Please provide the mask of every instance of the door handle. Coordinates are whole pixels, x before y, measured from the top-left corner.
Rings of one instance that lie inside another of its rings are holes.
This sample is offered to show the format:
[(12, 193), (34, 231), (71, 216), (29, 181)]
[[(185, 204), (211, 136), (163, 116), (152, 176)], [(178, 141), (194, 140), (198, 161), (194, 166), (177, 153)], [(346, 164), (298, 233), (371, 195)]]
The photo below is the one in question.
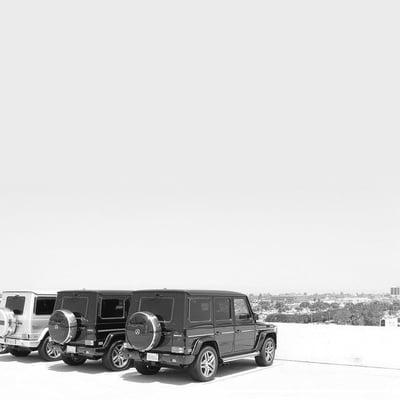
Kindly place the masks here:
[(217, 331), (216, 330), (215, 335), (221, 335), (222, 333), (223, 332)]
[(236, 329), (235, 331), (236, 333), (240, 333), (242, 331), (240, 329)]

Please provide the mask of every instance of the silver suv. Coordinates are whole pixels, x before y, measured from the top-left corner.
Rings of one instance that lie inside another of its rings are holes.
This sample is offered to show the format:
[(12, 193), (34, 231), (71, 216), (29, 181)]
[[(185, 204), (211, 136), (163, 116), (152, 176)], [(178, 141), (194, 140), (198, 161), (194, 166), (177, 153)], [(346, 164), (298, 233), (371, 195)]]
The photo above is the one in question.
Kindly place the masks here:
[(5, 346), (10, 353), (16, 357), (26, 357), (33, 351), (38, 351), (42, 359), (46, 361), (55, 361), (61, 359), (61, 355), (57, 347), (54, 346), (50, 340), (48, 329), (48, 324), (50, 316), (53, 312), (56, 298), (56, 293), (25, 291), (4, 291), (0, 303), (0, 346)]

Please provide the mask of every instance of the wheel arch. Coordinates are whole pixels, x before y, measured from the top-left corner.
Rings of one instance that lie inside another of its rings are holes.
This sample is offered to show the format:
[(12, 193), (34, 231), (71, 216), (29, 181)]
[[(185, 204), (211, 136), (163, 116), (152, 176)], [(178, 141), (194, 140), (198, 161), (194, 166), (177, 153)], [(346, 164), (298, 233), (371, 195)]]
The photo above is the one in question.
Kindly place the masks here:
[(42, 343), (44, 339), (50, 335), (49, 332), (49, 330), (47, 326), (46, 328), (44, 328), (39, 337), (39, 340), (40, 344)]
[(278, 346), (277, 336), (276, 332), (271, 332), (267, 334), (265, 339), (269, 338), (267, 337), (272, 337), (274, 340), (276, 349)]
[(195, 356), (197, 356), (201, 350), (203, 348), (206, 346), (210, 346), (214, 348), (216, 352), (219, 359), (221, 359), (219, 348), (219, 347), (216, 341), (213, 337), (206, 337), (197, 340), (192, 353)]
[(257, 342), (256, 349), (257, 350), (259, 351), (267, 338), (270, 337), (274, 338), (275, 344), (276, 348), (278, 344), (277, 339), (277, 333), (274, 331), (265, 330), (265, 331), (260, 332)]
[(123, 332), (116, 332), (108, 334), (104, 342), (103, 347), (103, 348), (108, 350), (113, 343), (120, 340), (125, 341), (125, 333)]

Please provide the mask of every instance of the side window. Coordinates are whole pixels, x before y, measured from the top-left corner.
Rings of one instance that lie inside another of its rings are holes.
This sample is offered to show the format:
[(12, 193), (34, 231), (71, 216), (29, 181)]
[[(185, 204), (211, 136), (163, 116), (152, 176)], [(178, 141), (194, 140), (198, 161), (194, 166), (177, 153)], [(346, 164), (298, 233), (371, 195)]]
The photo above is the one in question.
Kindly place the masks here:
[(245, 299), (243, 298), (235, 298), (234, 301), (234, 305), (235, 319), (238, 321), (243, 320), (247, 320), (251, 318), (251, 314), (247, 303)]
[(189, 303), (189, 322), (211, 322), (211, 298), (190, 298)]
[(55, 304), (56, 299), (54, 298), (37, 298), (36, 301), (35, 315), (51, 315), (53, 312)]
[(125, 300), (123, 299), (107, 298), (103, 298), (101, 302), (101, 318), (124, 318), (125, 314)]
[(214, 300), (214, 311), (215, 321), (228, 321), (232, 320), (231, 301), (229, 298), (216, 297)]

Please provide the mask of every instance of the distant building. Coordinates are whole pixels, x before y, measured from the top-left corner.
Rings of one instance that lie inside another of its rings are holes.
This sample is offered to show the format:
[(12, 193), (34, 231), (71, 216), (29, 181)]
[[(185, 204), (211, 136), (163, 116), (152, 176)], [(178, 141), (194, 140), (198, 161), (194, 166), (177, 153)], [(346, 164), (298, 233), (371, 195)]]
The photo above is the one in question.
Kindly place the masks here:
[(392, 287), (391, 290), (391, 295), (396, 296), (400, 296), (400, 287)]
[(400, 327), (400, 318), (396, 317), (384, 317), (383, 319), (382, 317), (381, 324), (379, 324), (383, 327)]

